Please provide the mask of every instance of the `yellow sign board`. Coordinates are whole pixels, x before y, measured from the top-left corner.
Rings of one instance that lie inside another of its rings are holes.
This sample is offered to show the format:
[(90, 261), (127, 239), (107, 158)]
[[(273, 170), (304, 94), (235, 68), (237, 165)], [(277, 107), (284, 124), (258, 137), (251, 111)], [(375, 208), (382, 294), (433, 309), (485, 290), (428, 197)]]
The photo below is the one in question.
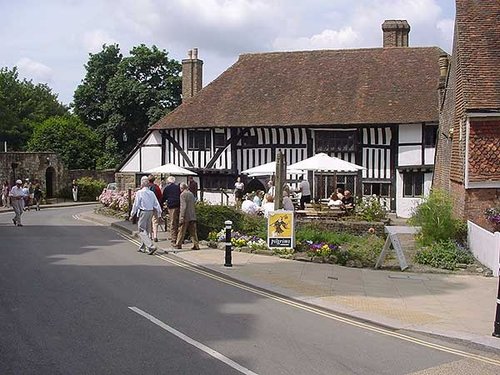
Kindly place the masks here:
[(274, 211), (269, 213), (267, 228), (268, 248), (293, 248), (295, 240), (294, 215), (292, 211), (279, 210), (281, 211)]

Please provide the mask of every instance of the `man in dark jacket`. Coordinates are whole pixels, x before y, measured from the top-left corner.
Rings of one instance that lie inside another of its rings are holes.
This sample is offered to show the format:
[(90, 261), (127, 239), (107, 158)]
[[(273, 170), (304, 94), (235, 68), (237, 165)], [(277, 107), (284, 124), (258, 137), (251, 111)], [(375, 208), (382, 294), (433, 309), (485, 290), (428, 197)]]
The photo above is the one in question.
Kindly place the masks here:
[(189, 191), (187, 183), (181, 183), (180, 186), (181, 193), (180, 198), (179, 225), (179, 229), (175, 248), (182, 249), (182, 246), (186, 232), (187, 231), (189, 232), (193, 245), (192, 250), (199, 250), (199, 244), (197, 235), (197, 231), (195, 207), (195, 198), (193, 194)]
[(178, 233), (179, 223), (180, 197), (181, 193), (180, 188), (175, 182), (175, 176), (169, 176), (167, 180), (167, 184), (163, 191), (162, 203), (166, 203), (168, 211), (169, 222), (170, 232), (170, 241), (174, 243), (176, 242)]

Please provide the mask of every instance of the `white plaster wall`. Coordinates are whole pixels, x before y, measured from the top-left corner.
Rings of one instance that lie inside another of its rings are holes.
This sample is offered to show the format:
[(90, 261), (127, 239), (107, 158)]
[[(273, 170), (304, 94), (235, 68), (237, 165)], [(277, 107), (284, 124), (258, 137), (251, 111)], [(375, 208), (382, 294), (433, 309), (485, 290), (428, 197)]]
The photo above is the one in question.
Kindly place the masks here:
[[(415, 207), (422, 202), (422, 198), (414, 197), (416, 198), (411, 198), (403, 197), (403, 181), (402, 174), (399, 170), (396, 173), (396, 213), (398, 217), (409, 218), (412, 214)], [(432, 183), (432, 173), (424, 173), (424, 196), (427, 196), (430, 192), (431, 187)]]
[(408, 166), (421, 165), (422, 163), (421, 150), (421, 146), (399, 146), (398, 159), (398, 166)]
[(406, 143), (422, 143), (422, 124), (411, 124), (407, 125), (399, 125), (399, 144)]
[(144, 143), (146, 145), (161, 145), (161, 136), (158, 130), (155, 130), (148, 136)]
[(156, 147), (141, 147), (142, 165), (142, 171), (146, 171), (153, 168), (161, 166), (161, 145)]
[(138, 172), (140, 171), (139, 158), (140, 148), (139, 148), (126, 163), (120, 170), (119, 172)]

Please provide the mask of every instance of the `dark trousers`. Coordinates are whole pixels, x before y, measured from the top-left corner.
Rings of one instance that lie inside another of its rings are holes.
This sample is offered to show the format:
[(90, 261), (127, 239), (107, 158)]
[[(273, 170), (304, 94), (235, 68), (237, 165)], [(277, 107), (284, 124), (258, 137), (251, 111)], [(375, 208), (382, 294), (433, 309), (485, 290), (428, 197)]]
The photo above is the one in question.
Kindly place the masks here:
[(303, 210), (305, 209), (305, 203), (310, 203), (311, 201), (311, 197), (310, 195), (304, 196), (302, 195), (300, 199), (300, 209)]
[(179, 227), (176, 246), (181, 247), (184, 241), (185, 236), (186, 232), (189, 232), (193, 244), (193, 248), (199, 248), (199, 245), (197, 233), (197, 226), (196, 221), (189, 221), (187, 222), (183, 222)]
[(172, 242), (176, 242), (178, 234), (179, 222), (179, 217), (180, 209), (181, 208), (178, 207), (174, 208), (168, 208), (169, 225), (170, 235), (170, 239)]

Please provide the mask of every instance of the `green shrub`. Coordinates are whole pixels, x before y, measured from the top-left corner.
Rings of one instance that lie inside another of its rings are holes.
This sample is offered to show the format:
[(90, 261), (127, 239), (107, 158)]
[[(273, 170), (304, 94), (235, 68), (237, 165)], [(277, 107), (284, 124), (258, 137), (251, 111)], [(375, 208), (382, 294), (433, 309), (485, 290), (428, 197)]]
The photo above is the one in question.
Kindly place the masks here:
[(421, 204), (417, 206), (412, 217), (410, 218), (409, 223), (421, 227), (421, 233), (416, 237), (420, 245), (427, 246), (435, 242), (450, 240), (455, 238), (461, 226), (460, 221), (454, 218), (452, 211), (452, 202), (448, 194), (439, 190), (433, 190), (429, 196), (425, 198)]
[(263, 239), (267, 239), (267, 219), (262, 216), (250, 215), (246, 214), (242, 214), (241, 228), (240, 231), (246, 235), (251, 236), (256, 236)]
[(347, 256), (347, 262), (350, 261), (359, 266), (366, 267), (374, 267), (382, 249), (384, 245), (385, 240), (382, 238), (372, 234), (357, 237), (356, 239), (346, 244)]
[(438, 268), (453, 270), (457, 268), (457, 264), (470, 264), (474, 262), (474, 259), (470, 252), (459, 246), (453, 241), (449, 240), (444, 240), (433, 243), (430, 245), (419, 250), (415, 256), (415, 261), (420, 264), (429, 265), (433, 267)]
[(387, 211), (385, 207), (380, 203), (380, 199), (376, 196), (362, 197), (357, 203), (356, 208), (356, 214), (363, 220), (371, 222), (376, 221), (381, 221), (387, 218)]
[(105, 181), (101, 180), (96, 180), (90, 177), (82, 177), (77, 180), (78, 188), (78, 200), (83, 201), (96, 201), (102, 191), (107, 185)]
[(321, 242), (337, 245), (344, 243), (349, 242), (358, 237), (349, 233), (341, 232), (333, 232), (319, 228), (312, 224), (307, 224), (297, 228), (296, 233), (296, 239), (297, 243), (306, 241), (310, 241), (314, 243), (323, 243)]
[(243, 214), (233, 207), (220, 205), (211, 205), (205, 202), (199, 202), (196, 204), (197, 226), (197, 231), (200, 239), (208, 239), (209, 233), (212, 232), (218, 232), (225, 227), (224, 222), (230, 219), (233, 223), (233, 230), (240, 231), (242, 226)]

